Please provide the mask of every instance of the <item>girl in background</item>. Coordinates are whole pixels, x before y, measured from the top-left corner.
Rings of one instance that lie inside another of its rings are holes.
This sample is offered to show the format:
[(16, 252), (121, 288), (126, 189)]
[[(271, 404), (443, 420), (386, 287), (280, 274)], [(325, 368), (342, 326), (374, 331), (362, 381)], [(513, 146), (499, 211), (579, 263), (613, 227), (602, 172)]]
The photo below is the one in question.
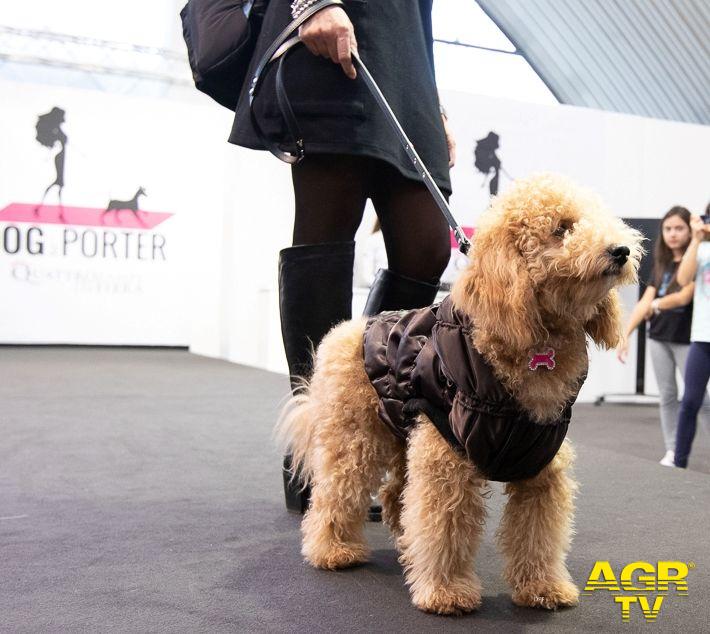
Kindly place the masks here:
[[(643, 320), (650, 319), (649, 348), (660, 396), (660, 418), (666, 452), (660, 463), (671, 468), (674, 464), (677, 422), (679, 414), (678, 391), (676, 376), (677, 368), (684, 374), (689, 351), (693, 304), (694, 283), (690, 277), (690, 283), (683, 284), (678, 281), (678, 267), (691, 239), (690, 213), (685, 207), (675, 206), (669, 210), (661, 220), (660, 236), (655, 245), (653, 270), (644, 293), (632, 312), (622, 340), (617, 349), (617, 358), (625, 364), (628, 351), (628, 338)], [(705, 415), (710, 423), (710, 409), (706, 408)]]
[[(694, 307), (690, 343), (685, 370), (685, 390), (679, 413), (674, 461), (676, 467), (687, 468), (688, 459), (697, 424), (697, 418), (704, 398), (707, 404), (706, 392), (710, 373), (710, 224), (706, 223), (700, 217), (694, 216), (691, 222), (692, 238), (679, 266), (677, 276), (680, 284), (689, 284), (695, 279)], [(703, 219), (710, 222), (710, 204)]]

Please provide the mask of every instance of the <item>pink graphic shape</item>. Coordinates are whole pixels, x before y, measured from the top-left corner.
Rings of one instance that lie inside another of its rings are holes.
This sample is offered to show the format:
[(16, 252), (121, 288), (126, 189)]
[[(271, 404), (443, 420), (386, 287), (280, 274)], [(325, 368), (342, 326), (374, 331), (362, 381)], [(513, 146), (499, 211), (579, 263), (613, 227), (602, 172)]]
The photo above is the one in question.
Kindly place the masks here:
[(137, 215), (130, 210), (119, 210), (106, 212), (102, 209), (67, 206), (61, 207), (57, 205), (42, 205), (35, 214), (37, 204), (11, 203), (0, 211), (0, 221), (7, 222), (17, 222), (39, 224), (54, 224), (136, 229), (152, 229), (172, 216), (172, 213), (158, 212), (137, 211)]
[[(459, 247), (453, 232), (451, 229), (450, 234), (450, 244), (452, 249), (458, 250)], [(475, 232), (475, 228), (471, 227), (462, 227), (463, 230), (466, 237), (470, 239)]]
[(548, 367), (548, 370), (554, 370), (556, 363), (554, 359), (555, 355), (554, 349), (547, 349), (545, 352), (532, 354), (529, 364), (529, 369), (534, 371), (540, 366)]

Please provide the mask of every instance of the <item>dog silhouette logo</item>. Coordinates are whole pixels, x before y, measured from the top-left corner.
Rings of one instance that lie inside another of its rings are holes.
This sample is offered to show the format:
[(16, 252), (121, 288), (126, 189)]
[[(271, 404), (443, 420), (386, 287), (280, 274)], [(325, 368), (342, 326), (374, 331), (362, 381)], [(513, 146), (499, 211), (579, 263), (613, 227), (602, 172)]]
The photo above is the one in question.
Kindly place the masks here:
[(552, 371), (555, 367), (556, 363), (554, 359), (555, 355), (554, 349), (550, 348), (540, 353), (532, 353), (529, 363), (529, 369), (533, 371), (537, 370), (538, 367), (543, 366)]
[(138, 205), (138, 197), (147, 195), (145, 190), (141, 185), (130, 200), (116, 200), (114, 199), (110, 200), (106, 208), (102, 211), (102, 216), (113, 210), (118, 222), (118, 211), (127, 210), (131, 211), (137, 220), (142, 221), (138, 215), (139, 208)]

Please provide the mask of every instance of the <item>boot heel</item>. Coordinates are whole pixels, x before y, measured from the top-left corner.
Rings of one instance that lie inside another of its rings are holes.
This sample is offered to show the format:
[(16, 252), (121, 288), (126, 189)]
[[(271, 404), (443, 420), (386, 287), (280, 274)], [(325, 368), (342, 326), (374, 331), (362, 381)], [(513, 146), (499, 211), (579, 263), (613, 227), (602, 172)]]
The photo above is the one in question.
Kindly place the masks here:
[(298, 477), (291, 479), (291, 456), (287, 455), (284, 459), (282, 471), (286, 507), (289, 512), (296, 514), (304, 514), (308, 507), (310, 498), (310, 487), (303, 488)]

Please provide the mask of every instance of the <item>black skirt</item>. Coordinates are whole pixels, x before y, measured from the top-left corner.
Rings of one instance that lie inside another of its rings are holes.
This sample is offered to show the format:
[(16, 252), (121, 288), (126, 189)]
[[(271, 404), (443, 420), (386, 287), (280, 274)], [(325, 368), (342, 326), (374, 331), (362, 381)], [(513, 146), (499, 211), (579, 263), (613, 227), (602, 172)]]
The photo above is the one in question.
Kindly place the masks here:
[[(345, 0), (345, 8), (354, 26), (360, 56), (377, 82), (414, 146), (439, 186), (447, 193), (451, 193), (446, 140), (440, 114), (433, 67), (433, 46), (431, 22), (431, 0)], [(304, 138), (306, 154), (344, 154), (370, 156), (392, 163), (405, 177), (422, 181), (383, 114), (360, 78), (353, 80), (346, 77), (339, 65), (310, 53), (303, 45), (286, 60), (285, 86)], [(265, 133), (286, 149), (294, 147), (278, 109), (274, 88), (275, 69), (271, 68), (255, 103), (255, 113)], [(291, 19), (289, 0), (270, 0), (247, 78), (251, 78), (254, 68), (268, 47)], [(248, 100), (248, 79), (242, 89), (229, 142), (249, 148), (264, 149), (251, 125)]]

